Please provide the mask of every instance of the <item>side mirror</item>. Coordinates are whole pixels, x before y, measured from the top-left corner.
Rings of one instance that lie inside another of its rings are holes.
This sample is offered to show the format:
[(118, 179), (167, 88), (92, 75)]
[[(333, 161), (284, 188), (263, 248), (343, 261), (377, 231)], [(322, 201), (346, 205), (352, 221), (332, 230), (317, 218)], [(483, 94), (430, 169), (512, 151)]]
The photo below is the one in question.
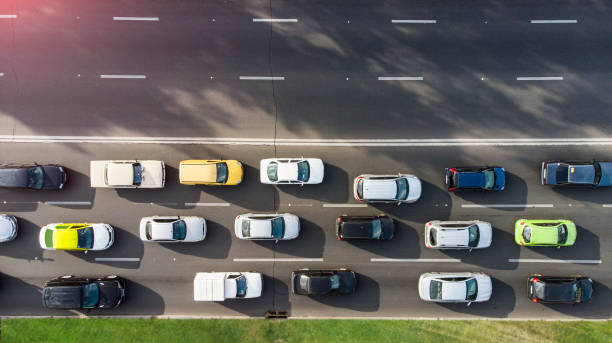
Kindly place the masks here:
[(275, 240), (275, 244), (277, 244), (279, 240), (277, 240), (279, 239)]
[(301, 181), (300, 186), (303, 187), (304, 185), (303, 181), (302, 183)]
[(473, 249), (474, 248), (469, 248), (468, 252), (471, 252)]
[(470, 307), (472, 303), (473, 302), (468, 302), (466, 305), (466, 307)]
[(397, 203), (397, 206), (400, 206), (402, 204), (399, 200)]
[(560, 249), (561, 246), (559, 245), (558, 244), (557, 249)]
[(88, 252), (88, 250), (84, 250), (84, 254), (87, 254)]

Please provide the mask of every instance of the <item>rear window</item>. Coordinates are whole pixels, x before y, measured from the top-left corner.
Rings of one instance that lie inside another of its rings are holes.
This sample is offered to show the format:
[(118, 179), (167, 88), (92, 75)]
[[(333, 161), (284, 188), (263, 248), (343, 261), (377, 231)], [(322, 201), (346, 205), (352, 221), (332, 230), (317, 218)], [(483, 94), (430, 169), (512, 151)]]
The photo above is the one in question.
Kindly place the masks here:
[(529, 243), (531, 238), (531, 227), (529, 226), (525, 226), (522, 233), (522, 236), (525, 242)]
[(307, 161), (297, 162), (298, 175), (297, 177), (299, 181), (303, 182), (307, 182), (309, 179), (309, 174), (310, 170), (309, 169), (309, 165)]
[(142, 166), (139, 164), (141, 163), (134, 163), (133, 166), (133, 175), (134, 173), (133, 185), (140, 186), (143, 180), (142, 171)]
[(477, 225), (473, 224), (468, 228), (469, 234), (469, 239), (468, 246), (471, 247), (475, 247), (478, 245), (479, 239), (479, 230)]
[(363, 187), (364, 181), (363, 179), (359, 179), (358, 181), (357, 194), (360, 199), (363, 199)]
[(267, 175), (269, 180), (274, 182), (278, 180), (277, 171), (278, 165), (276, 162), (272, 162), (268, 165), (267, 170)]
[(442, 282), (434, 280), (432, 280), (430, 284), (430, 298), (434, 300), (438, 300), (441, 299), (442, 295)]
[(243, 220), (242, 223), (242, 233), (243, 237), (250, 237), (250, 221), (248, 220)]
[(568, 233), (566, 232), (568, 231), (566, 225), (564, 224), (562, 224), (558, 226), (558, 244), (564, 244), (567, 240)]
[(395, 180), (397, 188), (397, 194), (396, 199), (399, 200), (404, 200), (407, 198), (408, 194), (408, 183), (406, 179), (405, 178), (401, 178)]
[(466, 281), (466, 290), (467, 288), (466, 295), (466, 300), (471, 301), (472, 301), (476, 300), (477, 296), (478, 286), (477, 288), (477, 283), (476, 279), (471, 279)]
[(484, 176), (484, 183), (483, 187), (486, 189), (491, 189), (494, 187), (495, 183), (495, 172), (491, 170), (487, 170), (483, 172)]
[(219, 183), (224, 183), (227, 181), (228, 175), (228, 168), (226, 163), (217, 163), (216, 166), (216, 182)]
[(556, 174), (556, 181), (561, 184), (568, 183), (569, 171), (569, 166), (564, 164), (562, 164), (557, 167)]
[(437, 244), (437, 229), (433, 228), (431, 230), (430, 228), (429, 239), (430, 243), (432, 246), (436, 246)]

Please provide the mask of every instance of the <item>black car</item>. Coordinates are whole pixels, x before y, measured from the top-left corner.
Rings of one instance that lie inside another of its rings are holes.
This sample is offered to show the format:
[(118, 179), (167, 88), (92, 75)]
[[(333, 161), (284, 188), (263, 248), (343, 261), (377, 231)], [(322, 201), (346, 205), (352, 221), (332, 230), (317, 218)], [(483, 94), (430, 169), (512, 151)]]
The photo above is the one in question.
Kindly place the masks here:
[(541, 181), (543, 185), (564, 186), (604, 187), (607, 186), (612, 186), (612, 162), (594, 161), (582, 162), (544, 161), (541, 167)]
[(527, 280), (527, 293), (530, 300), (534, 302), (551, 303), (560, 303), (573, 304), (587, 302), (592, 298), (592, 280), (584, 276), (563, 276), (559, 277), (555, 276), (530, 275)]
[(24, 188), (36, 190), (58, 190), (63, 188), (67, 181), (67, 173), (64, 167), (56, 165), (28, 165), (24, 166), (0, 166), (0, 187), (9, 188)]
[(344, 268), (332, 270), (316, 270), (302, 269), (292, 272), (292, 286), (294, 294), (305, 295), (346, 295), (354, 293), (357, 281), (355, 273)]
[(505, 169), (501, 167), (493, 167), (488, 166), (484, 167), (461, 167), (445, 168), (445, 185), (448, 191), (473, 190), (500, 191), (505, 188), (506, 181), (506, 177)]
[(394, 232), (394, 225), (393, 221), (390, 217), (385, 215), (369, 216), (350, 216), (344, 215), (339, 217), (336, 222), (336, 233), (338, 240), (351, 239), (382, 240), (387, 240), (393, 238)]
[(73, 276), (67, 275), (50, 280), (46, 283), (42, 292), (42, 303), (44, 308), (59, 309), (97, 309), (116, 308), (122, 303), (125, 297), (125, 284), (124, 280), (114, 275), (100, 278), (78, 278)]

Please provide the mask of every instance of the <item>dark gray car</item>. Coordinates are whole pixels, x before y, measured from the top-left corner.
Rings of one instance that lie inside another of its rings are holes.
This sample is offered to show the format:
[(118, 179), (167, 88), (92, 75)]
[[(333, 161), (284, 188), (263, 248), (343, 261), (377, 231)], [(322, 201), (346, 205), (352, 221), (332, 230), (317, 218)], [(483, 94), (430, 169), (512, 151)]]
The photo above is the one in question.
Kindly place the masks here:
[(292, 289), (294, 294), (305, 295), (344, 295), (353, 294), (357, 285), (356, 275), (353, 271), (343, 268), (338, 269), (326, 270), (317, 270), (301, 269), (292, 273)]
[(0, 187), (9, 188), (23, 188), (37, 190), (58, 190), (63, 188), (67, 181), (67, 173), (64, 167), (56, 165), (27, 165), (23, 166), (0, 166)]
[(558, 161), (542, 162), (541, 172), (542, 184), (546, 185), (563, 186), (605, 187), (612, 186), (612, 162), (596, 161), (580, 162)]
[(56, 309), (73, 309), (116, 308), (122, 303), (125, 297), (125, 282), (120, 278), (114, 275), (100, 278), (78, 278), (68, 275), (48, 281), (43, 289), (42, 296), (42, 303), (44, 307)]

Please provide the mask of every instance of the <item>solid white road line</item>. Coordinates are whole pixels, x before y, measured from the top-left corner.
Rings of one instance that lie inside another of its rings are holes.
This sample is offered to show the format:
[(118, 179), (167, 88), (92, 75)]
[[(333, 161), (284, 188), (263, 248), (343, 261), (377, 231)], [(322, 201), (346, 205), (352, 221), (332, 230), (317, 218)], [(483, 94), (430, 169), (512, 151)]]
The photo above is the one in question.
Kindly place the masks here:
[(521, 81), (556, 81), (563, 80), (563, 76), (554, 76), (552, 77), (517, 77), (516, 80)]
[(392, 19), (391, 21), (392, 23), (403, 24), (405, 23), (410, 24), (433, 24), (437, 23), (437, 20), (408, 20)]
[(612, 208), (612, 204), (602, 204), (602, 207), (607, 208)]
[(464, 208), (551, 208), (555, 206), (552, 204), (462, 204), (461, 207)]
[(185, 203), (185, 206), (208, 207), (206, 206), (213, 207), (226, 207), (230, 206), (230, 203), (224, 202), (216, 202), (218, 203), (213, 202), (207, 203), (202, 202), (198, 202), (196, 203)]
[(45, 201), (44, 204), (49, 205), (73, 205), (88, 206), (92, 204), (92, 202), (90, 201)]
[(113, 17), (113, 20), (116, 21), (159, 21), (159, 17)]
[(258, 76), (240, 76), (239, 79), (242, 80), (276, 80), (280, 81), (281, 80), (285, 80), (285, 78), (283, 77), (276, 77)]
[(0, 14), (0, 19), (16, 19), (17, 17), (17, 15), (15, 14)]
[(236, 262), (322, 262), (325, 260), (322, 258), (234, 258), (233, 261)]
[(378, 80), (381, 81), (422, 81), (423, 79), (423, 77), (378, 77)]
[(419, 259), (405, 259), (385, 258), (371, 258), (370, 261), (373, 262), (399, 262), (422, 263), (439, 263), (437, 262), (445, 263), (460, 263), (462, 259), (450, 259), (450, 258), (432, 259), (425, 258)]
[(99, 78), (106, 79), (146, 79), (146, 75), (115, 75), (103, 74), (99, 76), (101, 77)]
[(275, 18), (253, 18), (252, 21), (255, 22), (273, 22), (277, 23), (286, 22), (294, 22), (292, 23), (298, 22), (298, 19), (294, 18), (277, 19)]
[(530, 22), (533, 24), (575, 24), (579, 21), (578, 20), (572, 19), (570, 20), (531, 20)]
[(104, 261), (123, 262), (136, 262), (140, 261), (140, 258), (95, 258), (96, 263), (97, 262), (100, 261)]
[(601, 264), (603, 260), (570, 260), (550, 259), (508, 259), (508, 262), (515, 263), (555, 263), (576, 264)]
[(2, 72), (0, 72), (0, 77), (4, 76), (4, 73)]
[(321, 205), (324, 207), (337, 208), (363, 208), (367, 207), (367, 204), (338, 204), (326, 203)]

